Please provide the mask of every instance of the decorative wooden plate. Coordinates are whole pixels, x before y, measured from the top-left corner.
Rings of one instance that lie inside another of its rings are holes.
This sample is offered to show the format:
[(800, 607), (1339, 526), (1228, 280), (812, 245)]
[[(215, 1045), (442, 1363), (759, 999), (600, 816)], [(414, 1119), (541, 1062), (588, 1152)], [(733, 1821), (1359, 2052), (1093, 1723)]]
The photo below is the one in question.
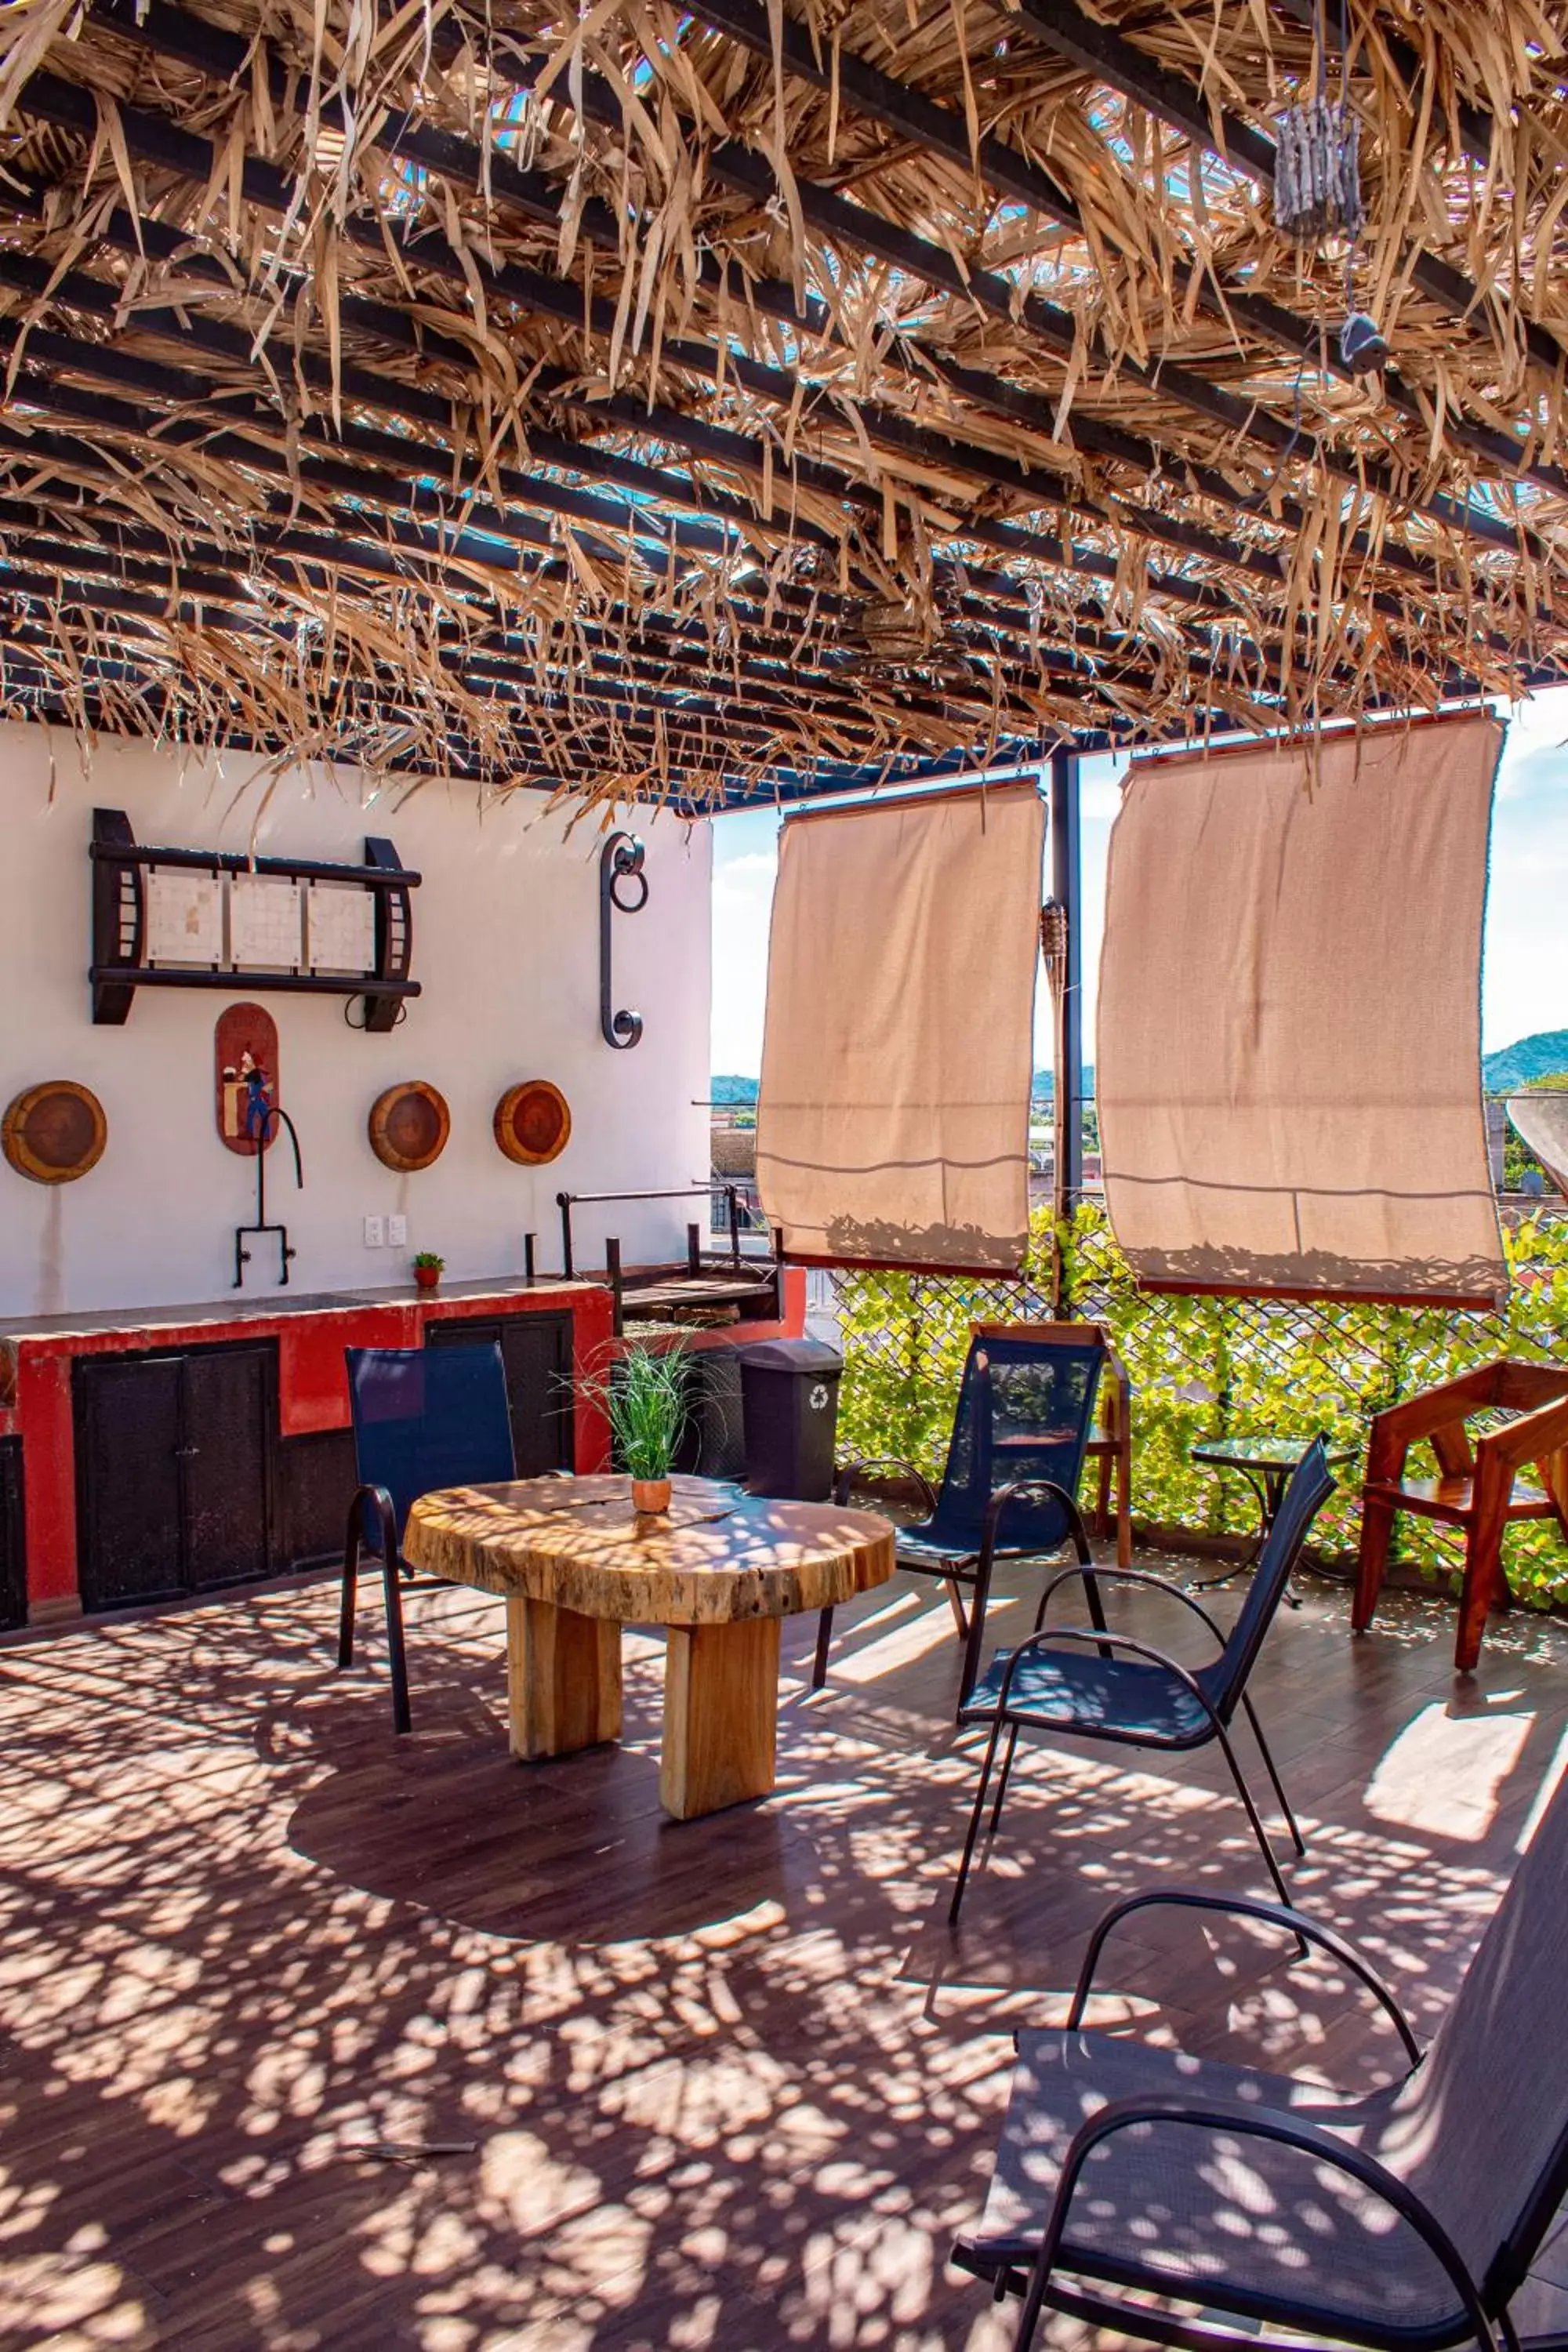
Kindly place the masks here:
[(541, 1165), (553, 1160), (563, 1152), (571, 1136), (572, 1122), (569, 1106), (562, 1091), (549, 1081), (535, 1079), (514, 1086), (497, 1103), (493, 1124), (496, 1141), (503, 1155), (522, 1165)]
[[(238, 1156), (255, 1157), (257, 1141), (247, 1122), (249, 1092), (246, 1073), (246, 1056), (265, 1076), (264, 1099), (271, 1105), (279, 1101), (279, 1041), (276, 1022), (266, 1009), (253, 1003), (238, 1003), (225, 1008), (215, 1024), (215, 1097), (217, 1130), (226, 1147)], [(268, 1122), (268, 1148), (277, 1139), (281, 1122)]]
[(73, 1181), (89, 1172), (101, 1157), (107, 1139), (107, 1119), (100, 1102), (89, 1088), (73, 1081), (61, 1079), (38, 1084), (15, 1097), (0, 1122), (0, 1148), (16, 1171), (41, 1184), (59, 1184)]
[(413, 1172), (430, 1166), (439, 1156), (448, 1140), (451, 1121), (448, 1108), (442, 1095), (426, 1081), (410, 1081), (390, 1088), (378, 1097), (369, 1115), (368, 1132), (372, 1150), (384, 1164), (399, 1172)]

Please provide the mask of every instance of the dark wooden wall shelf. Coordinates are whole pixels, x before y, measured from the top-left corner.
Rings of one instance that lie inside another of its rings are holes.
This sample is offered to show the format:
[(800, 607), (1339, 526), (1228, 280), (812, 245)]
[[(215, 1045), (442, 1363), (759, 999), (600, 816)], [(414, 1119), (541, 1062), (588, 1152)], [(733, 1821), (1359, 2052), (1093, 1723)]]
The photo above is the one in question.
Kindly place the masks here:
[[(138, 845), (124, 812), (97, 808), (92, 814), (92, 1019), (99, 1025), (123, 1025), (139, 986), (234, 990), (241, 984), (258, 992), (328, 994), (365, 999), (364, 1029), (386, 1033), (397, 1023), (405, 1001), (422, 992), (411, 976), (413, 933), (411, 892), (423, 880), (419, 872), (403, 867), (390, 838), (366, 836), (364, 864), (245, 856), (235, 853), (160, 848)], [(151, 868), (181, 868), (221, 877), (256, 875), (302, 883), (321, 882), (360, 887), (374, 895), (374, 962), (360, 971), (314, 970), (302, 960), (261, 967), (226, 961), (224, 949), (210, 962), (149, 961), (146, 871)]]

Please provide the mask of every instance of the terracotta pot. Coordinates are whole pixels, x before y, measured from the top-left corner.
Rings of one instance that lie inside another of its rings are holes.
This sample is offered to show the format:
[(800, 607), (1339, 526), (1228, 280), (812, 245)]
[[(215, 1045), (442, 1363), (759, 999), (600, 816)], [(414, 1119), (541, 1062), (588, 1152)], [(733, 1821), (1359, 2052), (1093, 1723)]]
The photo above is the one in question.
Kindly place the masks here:
[(416, 1265), (413, 1270), (416, 1285), (420, 1289), (428, 1291), (435, 1290), (438, 1286), (442, 1269), (431, 1265)]
[(640, 1513), (658, 1514), (668, 1512), (671, 1503), (672, 1483), (668, 1476), (659, 1479), (632, 1479), (631, 1493), (635, 1509)]

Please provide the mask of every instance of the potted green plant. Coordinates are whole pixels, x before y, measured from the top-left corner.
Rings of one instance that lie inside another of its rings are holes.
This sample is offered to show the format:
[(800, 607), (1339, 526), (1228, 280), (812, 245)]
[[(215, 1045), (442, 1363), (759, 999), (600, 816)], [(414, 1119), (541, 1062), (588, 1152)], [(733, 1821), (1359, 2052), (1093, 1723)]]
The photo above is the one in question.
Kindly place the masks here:
[(668, 1510), (671, 1497), (671, 1470), (687, 1419), (685, 1349), (679, 1346), (659, 1350), (636, 1346), (627, 1349), (602, 1391), (617, 1458), (630, 1475), (633, 1506), (640, 1512), (658, 1513)]
[(416, 1286), (425, 1290), (433, 1290), (437, 1286), (445, 1264), (444, 1257), (433, 1251), (424, 1250), (416, 1254), (412, 1262)]

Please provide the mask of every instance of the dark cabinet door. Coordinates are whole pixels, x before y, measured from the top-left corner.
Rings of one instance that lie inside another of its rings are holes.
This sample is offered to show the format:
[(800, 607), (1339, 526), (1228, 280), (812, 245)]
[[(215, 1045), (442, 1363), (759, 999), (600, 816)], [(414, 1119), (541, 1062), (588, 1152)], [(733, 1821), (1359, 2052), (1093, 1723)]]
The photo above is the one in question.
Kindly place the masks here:
[(173, 1596), (184, 1590), (182, 1529), (182, 1358), (170, 1355), (153, 1357), (101, 1356), (77, 1359), (74, 1370), (79, 1578), (83, 1608), (90, 1611)]
[(26, 1583), (22, 1444), (19, 1437), (0, 1438), (0, 1630), (26, 1625), (28, 1606)]
[(266, 1577), (271, 1571), (270, 1486), (276, 1360), (271, 1347), (237, 1345), (191, 1354), (184, 1358), (182, 1457), (184, 1477), (185, 1589), (199, 1590)]
[(568, 1316), (528, 1313), (503, 1318), (501, 1332), (502, 1354), (506, 1365), (515, 1453), (519, 1477), (537, 1476), (556, 1469), (571, 1470), (574, 1465), (574, 1424), (572, 1386), (572, 1318)]
[(500, 1343), (505, 1367), (518, 1476), (528, 1477), (574, 1466), (574, 1423), (571, 1383), (573, 1324), (570, 1315), (526, 1312), (490, 1318), (445, 1318), (426, 1324), (426, 1345), (435, 1347)]
[(237, 1344), (167, 1354), (79, 1358), (74, 1367), (79, 1582), (84, 1609), (93, 1612), (266, 1577), (273, 1571), (271, 1488), (276, 1409), (276, 1354), (271, 1345)]

